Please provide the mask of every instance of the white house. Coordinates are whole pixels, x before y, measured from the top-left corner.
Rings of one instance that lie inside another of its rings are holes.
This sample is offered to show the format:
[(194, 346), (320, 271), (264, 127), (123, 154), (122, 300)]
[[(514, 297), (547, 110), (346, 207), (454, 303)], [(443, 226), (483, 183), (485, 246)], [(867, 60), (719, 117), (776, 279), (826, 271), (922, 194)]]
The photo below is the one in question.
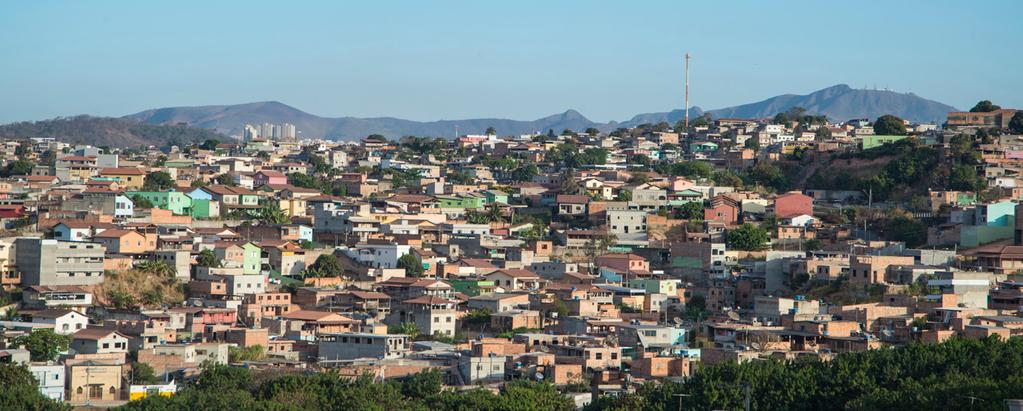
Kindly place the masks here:
[(361, 264), (376, 268), (397, 268), (398, 259), (411, 252), (411, 246), (407, 245), (391, 244), (361, 244), (344, 251), (348, 256)]
[(88, 324), (88, 317), (78, 312), (66, 309), (47, 309), (29, 314), (33, 323), (54, 324), (54, 331), (58, 334), (69, 335), (86, 328)]

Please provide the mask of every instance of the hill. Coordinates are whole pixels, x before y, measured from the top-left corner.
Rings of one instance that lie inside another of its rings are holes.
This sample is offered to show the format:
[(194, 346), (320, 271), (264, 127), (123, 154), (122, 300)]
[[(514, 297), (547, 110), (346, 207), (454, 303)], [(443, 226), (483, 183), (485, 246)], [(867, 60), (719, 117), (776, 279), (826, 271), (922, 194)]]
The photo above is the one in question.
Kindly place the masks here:
[(129, 115), (123, 118), (150, 124), (171, 124), (184, 123), (191, 126), (211, 129), (230, 135), (241, 135), (243, 124), (260, 124), (265, 122), (294, 124), (302, 133), (301, 138), (324, 138), (342, 140), (355, 140), (370, 134), (379, 134), (389, 137), (399, 137), (408, 135), (425, 136), (454, 136), (456, 126), (460, 134), (481, 134), (489, 127), (494, 127), (500, 134), (513, 135), (552, 130), (559, 132), (565, 129), (581, 130), (591, 127), (604, 126), (588, 119), (574, 110), (529, 121), (523, 121), (493, 118), (421, 122), (389, 117), (366, 118), (348, 117), (329, 118), (313, 115), (279, 102), (273, 101), (232, 105), (162, 108)]
[(65, 117), (33, 122), (23, 122), (0, 125), (0, 138), (23, 139), (38, 137), (55, 138), (61, 141), (74, 144), (89, 144), (99, 147), (106, 146), (123, 148), (156, 145), (180, 144), (211, 139), (223, 140), (227, 137), (210, 130), (174, 124), (153, 125), (120, 118), (94, 117), (84, 116)]
[(922, 98), (912, 93), (899, 93), (891, 91), (854, 89), (843, 83), (804, 95), (789, 94), (772, 97), (758, 102), (709, 111), (714, 118), (766, 118), (794, 107), (806, 108), (810, 113), (826, 115), (833, 120), (842, 121), (859, 118), (875, 119), (886, 114), (891, 114), (910, 121), (939, 123), (943, 122), (949, 111), (957, 111), (954, 107), (938, 102)]
[[(786, 94), (773, 97), (758, 102), (706, 111), (714, 118), (748, 118), (753, 119), (768, 118), (794, 107), (806, 108), (810, 114), (824, 114), (834, 121), (844, 121), (860, 118), (876, 119), (882, 115), (892, 114), (909, 121), (939, 123), (944, 121), (949, 111), (957, 111), (954, 107), (938, 102), (922, 98), (912, 93), (899, 93), (891, 91), (853, 89), (847, 85), (840, 84), (804, 95)], [(641, 124), (668, 121), (671, 125), (682, 118), (683, 110), (675, 110), (665, 113), (649, 113), (636, 115), (630, 120), (622, 123), (622, 126), (631, 127)], [(704, 112), (694, 106), (690, 112), (690, 118), (700, 115)]]

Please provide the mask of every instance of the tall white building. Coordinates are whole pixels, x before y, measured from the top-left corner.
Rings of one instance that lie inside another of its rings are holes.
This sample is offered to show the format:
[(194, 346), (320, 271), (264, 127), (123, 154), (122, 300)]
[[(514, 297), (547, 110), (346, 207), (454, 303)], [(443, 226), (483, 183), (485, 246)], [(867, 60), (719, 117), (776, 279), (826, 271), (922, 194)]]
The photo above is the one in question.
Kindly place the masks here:
[(297, 133), (295, 125), (288, 123), (283, 123), (281, 127), (281, 138), (285, 140), (295, 140)]
[(243, 134), (243, 140), (250, 141), (259, 137), (259, 129), (254, 126), (249, 124), (245, 124)]

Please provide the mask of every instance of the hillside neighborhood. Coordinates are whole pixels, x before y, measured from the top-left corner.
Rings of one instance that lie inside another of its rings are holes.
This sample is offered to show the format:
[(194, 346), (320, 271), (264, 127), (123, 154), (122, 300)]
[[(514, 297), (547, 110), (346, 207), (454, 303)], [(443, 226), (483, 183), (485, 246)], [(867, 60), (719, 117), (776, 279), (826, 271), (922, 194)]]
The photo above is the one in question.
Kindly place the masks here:
[[(400, 385), (398, 397), (417, 398), (415, 379), (429, 377), (456, 393), (480, 389), (503, 393), (519, 381), (541, 382), (564, 408), (600, 407), (650, 394), (653, 384), (691, 381), (701, 370), (769, 360), (828, 363), (845, 354), (942, 344), (994, 344), (1023, 334), (1023, 112), (982, 101), (967, 112), (948, 112), (944, 123), (916, 123), (893, 116), (840, 120), (795, 107), (767, 118), (723, 118), (706, 115), (604, 131), (593, 128), (507, 135), (498, 127), (454, 138), (370, 135), (347, 142), (303, 138), (293, 124), (246, 124), (241, 135), (136, 147), (100, 147), (52, 138), (0, 138), (0, 363), (23, 364), (38, 382), (34, 390), (50, 405), (113, 407), (171, 400), (224, 372), (325, 375)], [(664, 394), (671, 407), (691, 399)], [(740, 386), (727, 395), (745, 395)]]

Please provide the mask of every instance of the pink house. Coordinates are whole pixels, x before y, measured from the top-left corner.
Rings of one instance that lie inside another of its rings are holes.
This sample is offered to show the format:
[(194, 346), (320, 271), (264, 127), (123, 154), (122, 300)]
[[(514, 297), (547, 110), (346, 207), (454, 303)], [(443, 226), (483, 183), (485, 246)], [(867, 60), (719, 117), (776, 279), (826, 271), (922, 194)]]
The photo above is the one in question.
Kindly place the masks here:
[(788, 218), (800, 215), (813, 215), (813, 199), (809, 196), (803, 194), (799, 192), (791, 192), (778, 196), (775, 200), (774, 206), (775, 210), (775, 215), (781, 218)]
[(253, 175), (253, 183), (254, 187), (258, 187), (269, 184), (270, 185), (285, 185), (288, 183), (287, 176), (282, 172), (271, 170), (260, 170)]

